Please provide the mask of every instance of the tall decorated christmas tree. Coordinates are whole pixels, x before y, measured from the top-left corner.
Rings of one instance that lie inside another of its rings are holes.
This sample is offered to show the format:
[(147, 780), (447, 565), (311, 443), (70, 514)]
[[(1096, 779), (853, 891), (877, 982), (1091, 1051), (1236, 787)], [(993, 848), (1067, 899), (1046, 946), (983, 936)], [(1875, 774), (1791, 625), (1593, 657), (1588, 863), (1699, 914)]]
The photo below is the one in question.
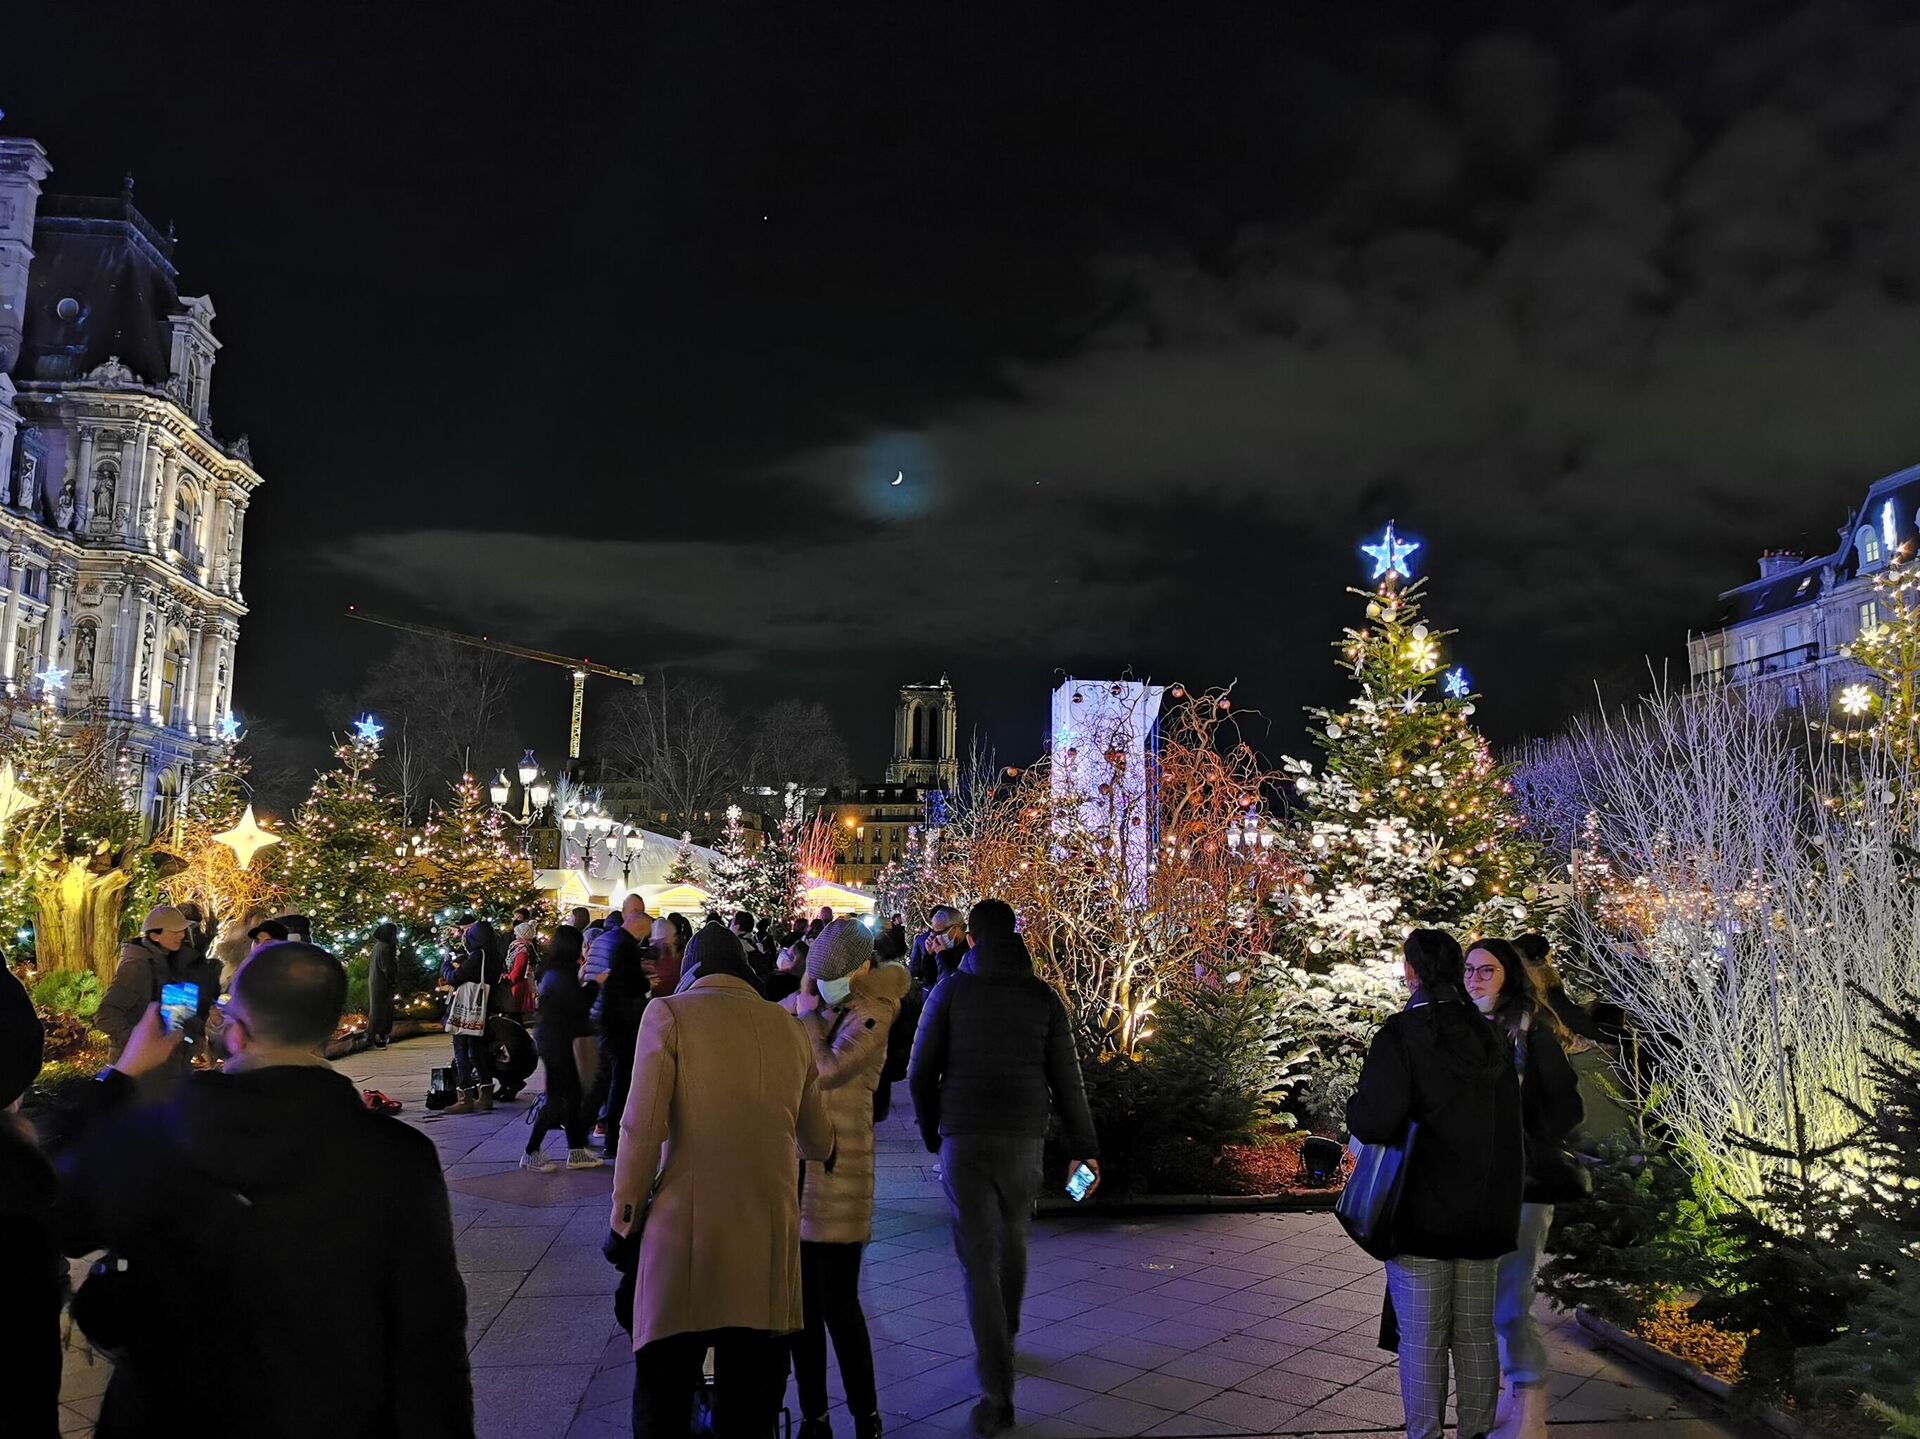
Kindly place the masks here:
[(1304, 873), (1291, 896), (1287, 926), (1309, 969), (1343, 971), (1345, 985), (1386, 1000), (1397, 977), (1400, 944), (1415, 926), (1445, 927), (1464, 940), (1479, 933), (1510, 933), (1528, 926), (1539, 875), (1536, 848), (1519, 834), (1522, 824), (1506, 773), (1472, 723), (1475, 701), (1466, 673), (1445, 654), (1451, 631), (1433, 629), (1423, 616), (1423, 581), (1412, 580), (1414, 543), (1398, 536), (1390, 524), (1379, 543), (1362, 547), (1373, 560), (1373, 589), (1352, 591), (1364, 606), (1364, 622), (1348, 627), (1337, 644), (1340, 665), (1354, 680), (1355, 693), (1345, 708), (1309, 710), (1322, 761), (1286, 760), (1299, 801), (1298, 860)]
[(800, 913), (806, 905), (806, 878), (802, 856), (806, 840), (803, 796), (795, 783), (785, 786), (782, 817), (754, 855), (749, 902), (744, 906), (757, 916), (766, 915), (778, 920)]
[(451, 785), (451, 800), (435, 807), (415, 878), (421, 907), (430, 912), (470, 913), (496, 918), (521, 905), (531, 905), (537, 897), (530, 864), (513, 843), (499, 810), (490, 804), (479, 782), (469, 773)]
[(725, 813), (725, 828), (716, 847), (716, 857), (709, 863), (705, 886), (709, 893), (713, 912), (727, 914), (752, 905), (755, 883), (755, 857), (748, 853), (741, 809), (737, 804), (730, 804)]
[(379, 760), (381, 727), (370, 715), (355, 723), (351, 734), (336, 746), (334, 767), (321, 773), (293, 818), (293, 833), (286, 844), (285, 877), (288, 903), (310, 917), (316, 942), (341, 952), (352, 952), (384, 920), (417, 925), (422, 916), (419, 893), (410, 872), (402, 813), (398, 800), (375, 785), (374, 768)]
[(678, 843), (674, 857), (665, 875), (665, 882), (672, 884), (684, 884), (701, 885), (703, 876), (693, 852), (694, 848), (691, 833), (683, 830)]
[(1855, 682), (1843, 687), (1834, 699), (1844, 719), (1837, 737), (1867, 742), (1882, 735), (1895, 754), (1910, 758), (1920, 736), (1920, 565), (1904, 545), (1872, 579), (1873, 620), (1843, 652), (1872, 671), (1876, 683)]

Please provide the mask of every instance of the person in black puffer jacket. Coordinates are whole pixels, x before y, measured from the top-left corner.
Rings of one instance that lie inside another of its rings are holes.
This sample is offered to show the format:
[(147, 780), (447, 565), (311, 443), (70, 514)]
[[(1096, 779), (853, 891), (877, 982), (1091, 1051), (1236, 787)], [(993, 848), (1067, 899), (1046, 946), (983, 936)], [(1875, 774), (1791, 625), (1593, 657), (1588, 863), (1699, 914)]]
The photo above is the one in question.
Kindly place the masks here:
[(59, 1320), (67, 1284), (66, 1261), (61, 1257), (55, 1233), (56, 1176), (31, 1127), (18, 1113), (18, 1102), (36, 1078), (42, 1066), (43, 1030), (26, 990), (4, 963), (0, 963), (0, 1292), (7, 1296), (0, 1306), (0, 1412), (6, 1433), (24, 1439), (53, 1439), (59, 1430), (62, 1357)]
[(1072, 1167), (1083, 1161), (1097, 1172), (1097, 1146), (1065, 1005), (1053, 987), (1037, 976), (1009, 905), (989, 898), (975, 905), (968, 918), (974, 946), (959, 969), (937, 985), (926, 999), (907, 1077), (927, 1149), (937, 1152), (964, 1270), (982, 1397), (972, 1415), (975, 1433), (997, 1435), (1014, 1424), (1012, 1336), (1018, 1331), (1026, 1277), (1028, 1228), (1039, 1183), (1042, 1148), (1052, 1114), (1061, 1116)]
[(1389, 1295), (1399, 1331), (1398, 1348), (1408, 1439), (1437, 1439), (1442, 1434), (1450, 1357), (1458, 1387), (1458, 1434), (1485, 1437), (1495, 1424), (1500, 1369), (1493, 1318), (1499, 1258), (1516, 1247), (1525, 1174), (1518, 1075), (1504, 1039), (1470, 1002), (1463, 986), (1464, 962), (1458, 942), (1441, 930), (1416, 929), (1404, 942), (1404, 972), (1412, 995), (1405, 1010), (1388, 1017), (1374, 1038), (1346, 1114), (1352, 1136), (1365, 1143), (1397, 1143), (1411, 1122), (1419, 1124), (1393, 1229), (1398, 1253), (1386, 1263)]
[[(450, 1115), (492, 1110), (494, 1103), (492, 1060), (485, 1035), (455, 1035), (452, 1040), (456, 1085), (462, 1092), (461, 1098), (442, 1112)], [(462, 955), (449, 980), (456, 991), (463, 985), (475, 983), (488, 985), (486, 1012), (489, 1019), (500, 1011), (502, 965), (492, 924), (479, 919), (468, 926), (462, 937)]]
[(592, 1120), (585, 1107), (585, 1090), (576, 1056), (575, 1041), (591, 1034), (590, 1010), (599, 987), (581, 979), (581, 935), (571, 925), (559, 925), (554, 931), (540, 972), (534, 1040), (545, 1074), (545, 1092), (521, 1163), (522, 1167), (549, 1173), (557, 1166), (540, 1153), (545, 1136), (555, 1128), (564, 1128), (568, 1147), (568, 1169), (599, 1167), (600, 1157), (587, 1146)]

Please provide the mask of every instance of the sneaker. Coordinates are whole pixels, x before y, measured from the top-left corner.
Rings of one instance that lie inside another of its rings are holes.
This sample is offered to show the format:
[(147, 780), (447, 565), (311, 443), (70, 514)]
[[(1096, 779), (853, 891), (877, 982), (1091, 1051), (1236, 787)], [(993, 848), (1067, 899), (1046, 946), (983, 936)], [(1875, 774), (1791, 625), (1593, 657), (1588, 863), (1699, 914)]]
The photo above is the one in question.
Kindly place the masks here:
[(983, 1439), (990, 1439), (1014, 1427), (1015, 1419), (1012, 1403), (1002, 1404), (987, 1398), (983, 1398), (973, 1406), (970, 1416), (971, 1432)]
[(557, 1163), (538, 1151), (523, 1152), (519, 1164), (520, 1169), (543, 1173), (554, 1173), (559, 1167)]
[(587, 1169), (603, 1167), (603, 1162), (600, 1156), (587, 1148), (570, 1148), (566, 1164), (567, 1169)]

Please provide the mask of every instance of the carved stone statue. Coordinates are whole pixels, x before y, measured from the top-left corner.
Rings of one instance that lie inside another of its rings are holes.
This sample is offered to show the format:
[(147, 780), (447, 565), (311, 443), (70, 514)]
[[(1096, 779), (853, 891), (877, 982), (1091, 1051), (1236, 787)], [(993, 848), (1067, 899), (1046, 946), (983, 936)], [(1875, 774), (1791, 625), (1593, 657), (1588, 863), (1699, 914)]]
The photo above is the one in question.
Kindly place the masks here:
[(61, 492), (56, 502), (55, 511), (58, 527), (64, 531), (72, 529), (74, 517), (74, 503), (72, 487), (68, 484)]
[(73, 679), (91, 681), (94, 670), (95, 646), (98, 628), (90, 622), (81, 622), (74, 630)]

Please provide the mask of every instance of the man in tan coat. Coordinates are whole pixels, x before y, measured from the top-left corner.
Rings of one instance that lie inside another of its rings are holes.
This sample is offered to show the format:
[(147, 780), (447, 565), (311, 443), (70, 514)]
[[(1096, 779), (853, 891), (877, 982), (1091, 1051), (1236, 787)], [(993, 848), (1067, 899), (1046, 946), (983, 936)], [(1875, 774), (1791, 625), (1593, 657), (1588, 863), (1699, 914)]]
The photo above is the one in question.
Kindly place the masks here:
[(796, 1158), (831, 1160), (835, 1133), (822, 1101), (811, 1045), (792, 1017), (759, 996), (738, 937), (715, 921), (702, 928), (687, 945), (676, 993), (649, 1003), (642, 1021), (615, 1169), (609, 1258), (635, 1276), (631, 1332), (637, 1354), (633, 1414), (635, 1439), (683, 1439), (706, 1351), (715, 1352), (715, 1433), (722, 1439), (770, 1434), (780, 1402), (785, 1370), (785, 1336), (803, 1327)]

